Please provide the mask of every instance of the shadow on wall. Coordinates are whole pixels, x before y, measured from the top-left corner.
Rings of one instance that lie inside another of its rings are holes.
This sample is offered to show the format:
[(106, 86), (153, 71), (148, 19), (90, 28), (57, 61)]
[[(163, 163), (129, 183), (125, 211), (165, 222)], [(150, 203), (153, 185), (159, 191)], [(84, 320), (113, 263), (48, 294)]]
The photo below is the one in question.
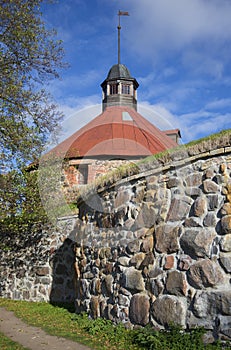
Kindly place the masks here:
[(75, 285), (76, 275), (74, 267), (75, 259), (75, 247), (76, 243), (71, 240), (72, 239), (67, 238), (62, 245), (62, 246), (55, 251), (53, 256), (50, 261), (50, 263), (53, 273), (53, 279), (50, 296), (50, 303), (57, 304), (61, 303), (63, 304), (68, 303), (66, 304), (74, 303), (75, 299)]
[[(70, 304), (74, 305), (79, 296), (79, 289), (80, 269), (83, 269), (86, 274), (81, 278), (89, 278), (87, 269), (91, 266), (87, 266), (87, 260), (86, 255), (87, 253), (88, 259), (93, 258), (91, 253), (88, 256), (88, 248), (81, 248), (79, 243), (88, 237), (88, 231), (87, 227), (82, 220), (79, 220), (74, 217), (70, 219), (72, 229), (70, 229), (65, 227), (65, 218), (63, 222), (64, 226), (59, 227), (59, 232), (62, 233), (66, 232), (66, 228), (69, 232), (68, 238), (63, 239), (62, 245), (58, 248), (54, 247), (50, 249), (51, 256), (49, 262), (52, 272), (52, 283), (50, 295), (50, 304), (61, 305), (68, 308)], [(90, 212), (90, 208), (84, 206), (86, 213), (81, 213), (82, 217), (88, 212)], [(76, 262), (80, 260), (80, 265)]]

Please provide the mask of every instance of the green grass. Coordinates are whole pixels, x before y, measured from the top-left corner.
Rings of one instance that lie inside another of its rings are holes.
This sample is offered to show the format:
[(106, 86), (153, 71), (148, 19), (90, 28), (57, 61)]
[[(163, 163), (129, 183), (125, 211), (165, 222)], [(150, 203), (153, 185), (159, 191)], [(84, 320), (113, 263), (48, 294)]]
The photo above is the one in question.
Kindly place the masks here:
[[(219, 350), (223, 349), (219, 343), (213, 345), (209, 345), (205, 347), (202, 341), (203, 329), (197, 329), (190, 332), (184, 332), (178, 327), (172, 326), (169, 331), (156, 331), (149, 326), (144, 328), (140, 328), (136, 330), (126, 330), (121, 324), (114, 326), (111, 321), (100, 318), (96, 320), (90, 320), (86, 314), (78, 315), (74, 313), (73, 306), (63, 307), (53, 305), (46, 303), (37, 303), (22, 301), (15, 301), (4, 299), (0, 299), (0, 306), (5, 307), (9, 310), (13, 311), (16, 315), (27, 323), (41, 328), (49, 334), (67, 338), (80, 343), (84, 344), (93, 349), (108, 350), (139, 350), (143, 349), (158, 350)], [(231, 347), (226, 346), (224, 349), (231, 349)], [(22, 348), (12, 348), (13, 349), (24, 349)]]
[(196, 146), (208, 144), (208, 148), (210, 148), (213, 141), (215, 145), (217, 145), (216, 141), (221, 141), (219, 142), (223, 143), (226, 136), (231, 136), (231, 129), (226, 129), (228, 130), (223, 130), (217, 133), (195, 140), (192, 141), (186, 144), (182, 144), (172, 149), (169, 149), (164, 151), (147, 157), (141, 160), (137, 163), (138, 165), (144, 163), (150, 163), (155, 160), (159, 160), (159, 161), (163, 160), (163, 162), (171, 156), (171, 154), (177, 153), (183, 151), (183, 157), (185, 157), (185, 152), (186, 154), (188, 149), (192, 149)]
[(5, 335), (0, 332), (0, 349), (3, 350), (28, 350), (28, 348), (26, 348), (19, 344), (6, 337)]
[[(110, 349), (115, 350), (135, 350), (142, 349), (142, 347), (134, 346), (131, 342), (131, 338), (128, 331), (121, 327), (114, 327), (110, 321), (99, 319), (95, 321), (90, 320), (86, 315), (75, 315), (73, 308), (59, 307), (43, 302), (38, 303), (22, 301), (15, 301), (4, 299), (0, 299), (0, 306), (5, 307), (9, 310), (14, 312), (16, 316), (22, 319), (27, 323), (34, 326), (40, 327), (49, 334), (67, 338), (85, 345), (94, 349), (106, 350)], [(123, 332), (123, 336), (121, 336), (121, 332)]]
[(225, 129), (227, 130), (223, 130), (217, 133), (212, 134), (206, 137), (201, 138), (197, 140), (194, 140), (188, 143), (186, 146), (189, 147), (193, 145), (198, 144), (205, 141), (211, 141), (220, 139), (224, 136), (229, 135), (231, 134), (231, 129)]

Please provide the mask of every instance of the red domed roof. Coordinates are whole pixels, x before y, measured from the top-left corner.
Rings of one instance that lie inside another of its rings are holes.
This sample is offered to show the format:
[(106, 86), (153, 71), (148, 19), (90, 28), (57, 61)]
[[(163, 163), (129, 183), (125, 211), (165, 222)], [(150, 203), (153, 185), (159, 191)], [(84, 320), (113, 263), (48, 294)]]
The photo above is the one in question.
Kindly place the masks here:
[(85, 126), (51, 150), (49, 153), (54, 153), (69, 159), (77, 158), (106, 156), (121, 157), (141, 157), (160, 152), (178, 146), (175, 142), (163, 132), (148, 121), (132, 108), (123, 106), (107, 107), (105, 111), (95, 118)]

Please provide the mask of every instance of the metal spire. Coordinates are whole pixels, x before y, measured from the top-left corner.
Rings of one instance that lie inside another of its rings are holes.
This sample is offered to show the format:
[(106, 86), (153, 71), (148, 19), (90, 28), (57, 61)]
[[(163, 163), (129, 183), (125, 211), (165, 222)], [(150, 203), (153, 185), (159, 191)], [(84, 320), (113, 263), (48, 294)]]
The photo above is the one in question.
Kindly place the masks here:
[(120, 32), (121, 28), (120, 21), (120, 16), (129, 16), (129, 13), (127, 12), (121, 11), (119, 10), (118, 14), (119, 20), (117, 28), (118, 30), (118, 64), (120, 64)]

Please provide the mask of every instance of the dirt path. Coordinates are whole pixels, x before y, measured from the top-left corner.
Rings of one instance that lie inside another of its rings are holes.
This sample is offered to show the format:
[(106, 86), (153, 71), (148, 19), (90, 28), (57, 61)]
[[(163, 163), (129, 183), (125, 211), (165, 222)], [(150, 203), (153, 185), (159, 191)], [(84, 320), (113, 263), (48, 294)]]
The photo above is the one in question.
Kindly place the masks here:
[(12, 340), (19, 343), (25, 347), (32, 350), (90, 350), (90, 348), (70, 340), (49, 335), (39, 328), (28, 325), (19, 319), (15, 317), (14, 313), (0, 307), (0, 332), (4, 333), (8, 337)]

